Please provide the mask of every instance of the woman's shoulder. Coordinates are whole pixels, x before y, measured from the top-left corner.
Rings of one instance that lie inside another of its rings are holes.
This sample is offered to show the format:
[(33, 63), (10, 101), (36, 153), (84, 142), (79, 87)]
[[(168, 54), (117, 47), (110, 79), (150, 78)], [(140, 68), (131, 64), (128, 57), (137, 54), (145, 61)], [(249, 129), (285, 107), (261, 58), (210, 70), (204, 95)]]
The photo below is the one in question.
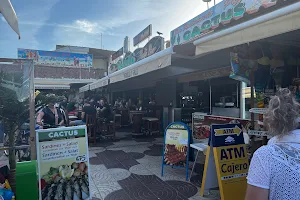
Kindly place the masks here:
[(273, 149), (272, 145), (267, 145), (263, 146), (259, 148), (254, 152), (254, 156), (265, 157), (271, 156), (273, 151)]

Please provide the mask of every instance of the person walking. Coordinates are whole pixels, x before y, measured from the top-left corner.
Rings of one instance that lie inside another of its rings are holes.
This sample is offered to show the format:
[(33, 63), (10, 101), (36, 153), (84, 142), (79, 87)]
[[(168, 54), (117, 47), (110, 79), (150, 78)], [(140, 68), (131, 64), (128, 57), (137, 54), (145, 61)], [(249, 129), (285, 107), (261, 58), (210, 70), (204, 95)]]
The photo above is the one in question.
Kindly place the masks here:
[(246, 200), (300, 200), (300, 139), (299, 118), (300, 104), (295, 99), (291, 91), (287, 89), (281, 89), (276, 96), (272, 97), (269, 103), (269, 106), (264, 115), (264, 125), (267, 129), (269, 134), (275, 136), (269, 140), (268, 145), (261, 147), (254, 154), (250, 166), (247, 179), (248, 184), (246, 196)]

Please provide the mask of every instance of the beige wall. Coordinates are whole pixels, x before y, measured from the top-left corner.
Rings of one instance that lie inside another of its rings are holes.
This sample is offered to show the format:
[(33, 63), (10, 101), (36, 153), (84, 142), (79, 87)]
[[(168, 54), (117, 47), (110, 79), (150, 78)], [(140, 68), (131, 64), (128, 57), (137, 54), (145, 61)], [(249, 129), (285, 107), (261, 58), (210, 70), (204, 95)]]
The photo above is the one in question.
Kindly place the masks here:
[(107, 60), (101, 59), (93, 59), (93, 67), (97, 68), (102, 69), (105, 71), (107, 71), (108, 67), (107, 64), (108, 64)]

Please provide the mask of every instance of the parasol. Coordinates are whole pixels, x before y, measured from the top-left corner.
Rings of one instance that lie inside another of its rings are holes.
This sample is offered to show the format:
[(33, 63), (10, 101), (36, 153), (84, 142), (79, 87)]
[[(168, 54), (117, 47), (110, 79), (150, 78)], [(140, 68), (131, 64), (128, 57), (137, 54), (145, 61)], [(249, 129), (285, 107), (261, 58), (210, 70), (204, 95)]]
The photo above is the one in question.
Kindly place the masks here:
[(20, 35), (18, 23), (18, 19), (15, 12), (13, 7), (10, 1), (11, 0), (1, 0), (0, 3), (0, 12), (14, 31), (18, 34), (20, 40)]

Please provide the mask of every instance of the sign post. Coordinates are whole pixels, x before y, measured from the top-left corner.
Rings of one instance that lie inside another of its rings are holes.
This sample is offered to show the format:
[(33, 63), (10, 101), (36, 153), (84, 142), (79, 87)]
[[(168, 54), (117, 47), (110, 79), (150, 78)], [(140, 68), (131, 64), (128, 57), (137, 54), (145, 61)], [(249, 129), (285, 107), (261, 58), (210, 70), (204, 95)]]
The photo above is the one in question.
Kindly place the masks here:
[(243, 199), (245, 198), (246, 189), (247, 185), (246, 177), (248, 173), (249, 163), (248, 159), (246, 146), (244, 143), (243, 133), (242, 128), (240, 124), (224, 124), (222, 125), (211, 125), (211, 134), (209, 140), (209, 146), (207, 150), (206, 158), (200, 195), (203, 196), (205, 190), (209, 190), (210, 188), (219, 187), (222, 200)]
[(50, 199), (91, 199), (91, 194), (89, 188), (89, 166), (88, 143), (86, 130), (86, 126), (78, 126), (74, 127), (67, 127), (39, 130), (36, 132), (38, 169), (39, 179), (39, 200)]
[(165, 130), (164, 139), (164, 143), (162, 163), (162, 177), (164, 174), (164, 166), (167, 165), (174, 167), (183, 168), (187, 169), (186, 170), (186, 179), (188, 182), (188, 175), (189, 149), (191, 133), (191, 132), (188, 126), (185, 124), (181, 122), (176, 122), (169, 124), (167, 128)]

